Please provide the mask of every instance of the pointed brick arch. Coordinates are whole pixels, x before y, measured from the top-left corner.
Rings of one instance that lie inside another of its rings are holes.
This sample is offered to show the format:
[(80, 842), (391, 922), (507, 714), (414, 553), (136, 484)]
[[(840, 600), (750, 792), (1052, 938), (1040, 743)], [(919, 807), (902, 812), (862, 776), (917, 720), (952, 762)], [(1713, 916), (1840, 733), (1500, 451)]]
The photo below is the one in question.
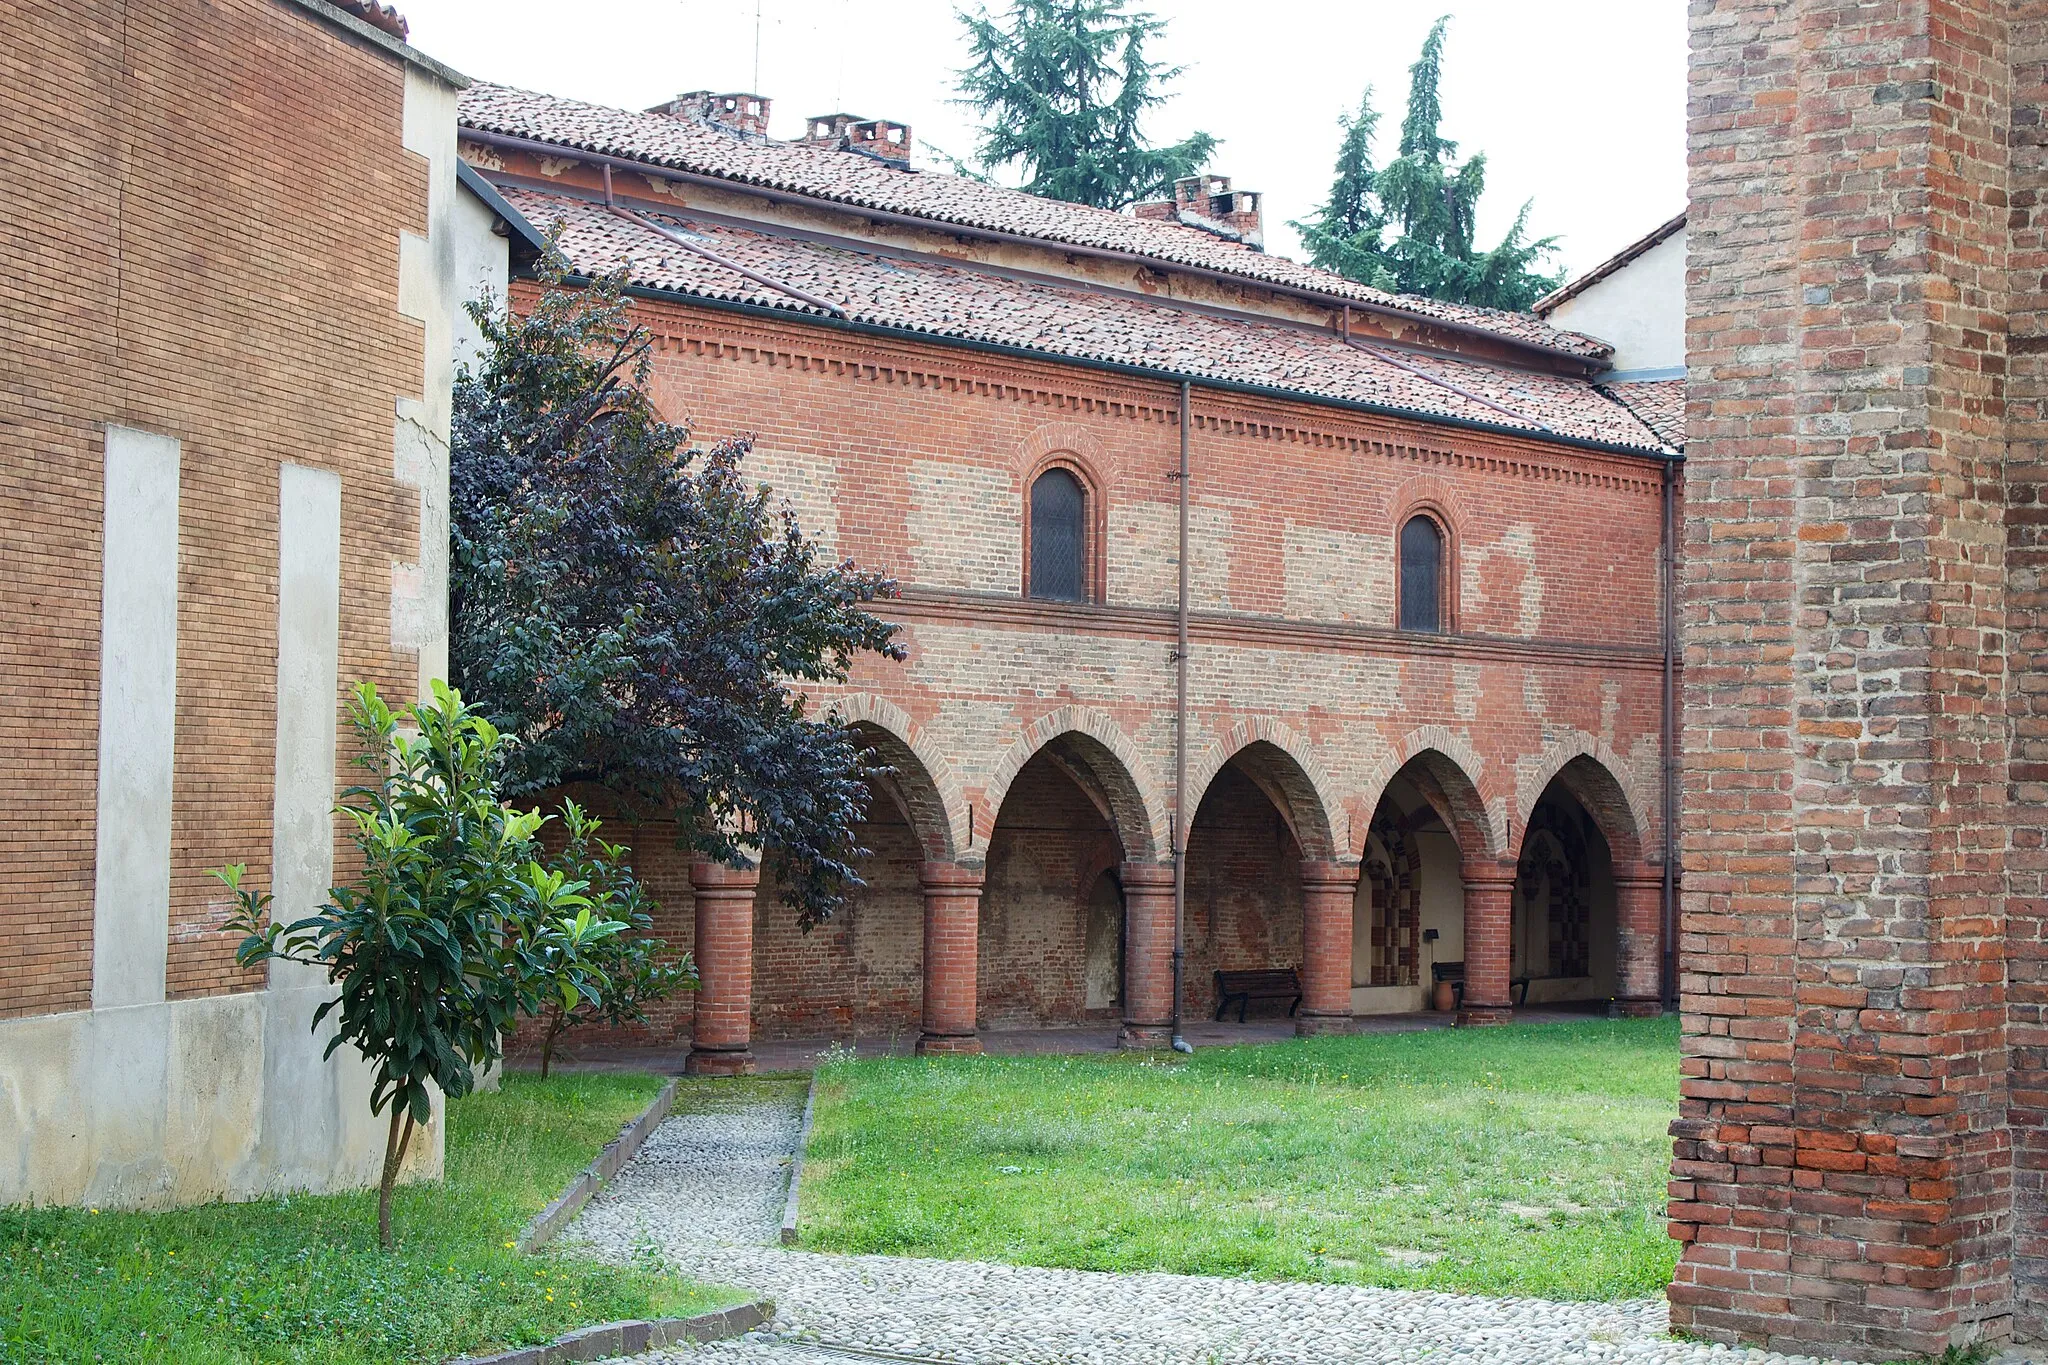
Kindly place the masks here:
[(1593, 818), (1606, 840), (1617, 867), (1647, 858), (1651, 844), (1651, 825), (1647, 814), (1655, 808), (1648, 794), (1632, 781), (1636, 774), (1607, 744), (1582, 731), (1574, 731), (1549, 745), (1542, 752), (1516, 762), (1517, 815), (1514, 833), (1517, 855), (1538, 802), (1554, 782), (1563, 786)]
[(1506, 826), (1508, 813), (1506, 797), (1487, 793), (1485, 764), (1464, 736), (1443, 726), (1424, 726), (1408, 733), (1364, 785), (1365, 810), (1376, 810), (1392, 780), (1406, 772), (1423, 792), (1457, 840), (1461, 859), (1471, 862), (1504, 858), (1507, 850)]
[(833, 698), (828, 711), (843, 723), (856, 728), (893, 771), (888, 780), (905, 807), (905, 813), (927, 858), (942, 861), (966, 858), (971, 841), (970, 818), (965, 798), (948, 762), (909, 715), (886, 699), (863, 693)]
[(1170, 844), (1169, 806), (1162, 788), (1128, 735), (1111, 718), (1089, 707), (1069, 703), (1028, 726), (997, 763), (983, 789), (983, 811), (977, 813), (982, 824), (976, 831), (976, 845), (985, 847), (1004, 799), (1019, 772), (1036, 754), (1058, 740), (1070, 739), (1070, 751), (1088, 770), (1102, 790), (1127, 859), (1137, 861), (1161, 857)]
[(1350, 856), (1349, 814), (1336, 794), (1335, 784), (1311, 748), (1280, 721), (1262, 717), (1237, 721), (1226, 735), (1211, 745), (1190, 768), (1183, 812), (1188, 828), (1182, 832), (1184, 840), (1191, 835), (1194, 817), (1204, 795), (1223, 768), (1235, 759), (1280, 808), (1306, 858), (1317, 860), (1348, 860)]

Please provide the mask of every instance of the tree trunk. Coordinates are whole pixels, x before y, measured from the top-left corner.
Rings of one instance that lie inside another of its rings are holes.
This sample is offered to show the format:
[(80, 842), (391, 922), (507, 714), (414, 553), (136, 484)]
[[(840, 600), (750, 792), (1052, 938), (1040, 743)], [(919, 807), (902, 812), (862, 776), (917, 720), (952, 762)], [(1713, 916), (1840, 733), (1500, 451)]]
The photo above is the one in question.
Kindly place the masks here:
[(552, 1054), (557, 1038), (563, 1027), (563, 1013), (558, 1009), (550, 1014), (544, 1034), (540, 1071), (540, 1078), (544, 1080), (549, 1076)]
[(400, 1098), (394, 1098), (385, 1157), (379, 1189), (378, 1214), (379, 1245), (388, 1252), (394, 1245), (391, 1229), (391, 1204), (396, 1182), (414, 1126), (409, 1105)]

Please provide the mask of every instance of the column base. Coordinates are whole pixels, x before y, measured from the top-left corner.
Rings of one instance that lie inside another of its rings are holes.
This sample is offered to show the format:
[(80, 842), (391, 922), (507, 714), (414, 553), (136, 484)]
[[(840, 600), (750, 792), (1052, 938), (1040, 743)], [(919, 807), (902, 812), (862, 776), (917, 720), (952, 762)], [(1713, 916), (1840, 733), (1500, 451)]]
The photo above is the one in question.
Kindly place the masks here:
[(1121, 1026), (1117, 1046), (1123, 1050), (1140, 1050), (1159, 1051), (1170, 1050), (1172, 1043), (1171, 1025), (1142, 1025), (1126, 1023)]
[(684, 1070), (686, 1075), (711, 1077), (753, 1075), (756, 1071), (755, 1060), (749, 1050), (726, 1051), (716, 1050), (702, 1050), (693, 1048), (685, 1059)]
[(915, 1049), (917, 1055), (977, 1055), (983, 1053), (983, 1043), (977, 1034), (959, 1035), (938, 1035), (926, 1033), (919, 1037)]
[(1512, 1022), (1513, 1014), (1512, 1007), (1505, 1005), (1497, 1006), (1473, 1005), (1462, 1008), (1457, 1012), (1456, 1027), (1484, 1027), (1502, 1025)]
[(1646, 999), (1618, 999), (1613, 1002), (1613, 1017), (1636, 1019), (1660, 1017), (1663, 1012), (1662, 1002), (1654, 997)]
[(1302, 1010), (1297, 1013), (1295, 1021), (1297, 1037), (1326, 1036), (1347, 1034), (1353, 1031), (1354, 1019), (1350, 1013), (1316, 1012)]

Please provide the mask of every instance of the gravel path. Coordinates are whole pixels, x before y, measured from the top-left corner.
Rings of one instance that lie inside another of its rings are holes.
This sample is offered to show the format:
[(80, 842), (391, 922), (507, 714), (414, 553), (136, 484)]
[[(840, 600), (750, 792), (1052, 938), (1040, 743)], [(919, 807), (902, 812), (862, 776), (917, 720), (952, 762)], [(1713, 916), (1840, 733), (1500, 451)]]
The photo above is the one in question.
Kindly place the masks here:
[(1495, 1299), (1417, 1291), (1160, 1274), (1112, 1274), (875, 1256), (852, 1257), (785, 1251), (775, 1245), (800, 1118), (801, 1095), (670, 1118), (573, 1226), (569, 1236), (616, 1260), (659, 1255), (680, 1272), (705, 1281), (745, 1285), (773, 1296), (779, 1308), (772, 1326), (736, 1341), (639, 1357), (663, 1365), (838, 1365), (877, 1358), (982, 1365), (1389, 1365), (1395, 1362), (1454, 1362), (1464, 1365), (1816, 1365), (1809, 1359), (1672, 1341), (1662, 1300), (1601, 1304)]

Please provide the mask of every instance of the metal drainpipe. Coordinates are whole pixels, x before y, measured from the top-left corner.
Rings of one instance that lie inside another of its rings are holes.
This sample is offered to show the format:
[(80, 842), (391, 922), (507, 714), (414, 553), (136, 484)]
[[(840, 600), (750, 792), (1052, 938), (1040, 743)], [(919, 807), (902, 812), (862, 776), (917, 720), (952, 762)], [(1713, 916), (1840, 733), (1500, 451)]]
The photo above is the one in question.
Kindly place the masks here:
[(1180, 386), (1178, 486), (1179, 502), (1178, 585), (1176, 665), (1176, 720), (1172, 847), (1173, 863), (1173, 911), (1171, 1044), (1175, 1052), (1192, 1053), (1192, 1047), (1182, 1035), (1182, 1003), (1184, 964), (1184, 923), (1186, 872), (1184, 804), (1187, 756), (1189, 616), (1189, 446), (1191, 384), (1184, 380)]
[(1676, 578), (1674, 514), (1675, 496), (1675, 466), (1667, 463), (1663, 469), (1661, 545), (1663, 681), (1661, 729), (1663, 842), (1661, 916), (1661, 994), (1667, 1011), (1677, 1007), (1677, 907), (1676, 902), (1677, 824), (1675, 732), (1675, 684)]

